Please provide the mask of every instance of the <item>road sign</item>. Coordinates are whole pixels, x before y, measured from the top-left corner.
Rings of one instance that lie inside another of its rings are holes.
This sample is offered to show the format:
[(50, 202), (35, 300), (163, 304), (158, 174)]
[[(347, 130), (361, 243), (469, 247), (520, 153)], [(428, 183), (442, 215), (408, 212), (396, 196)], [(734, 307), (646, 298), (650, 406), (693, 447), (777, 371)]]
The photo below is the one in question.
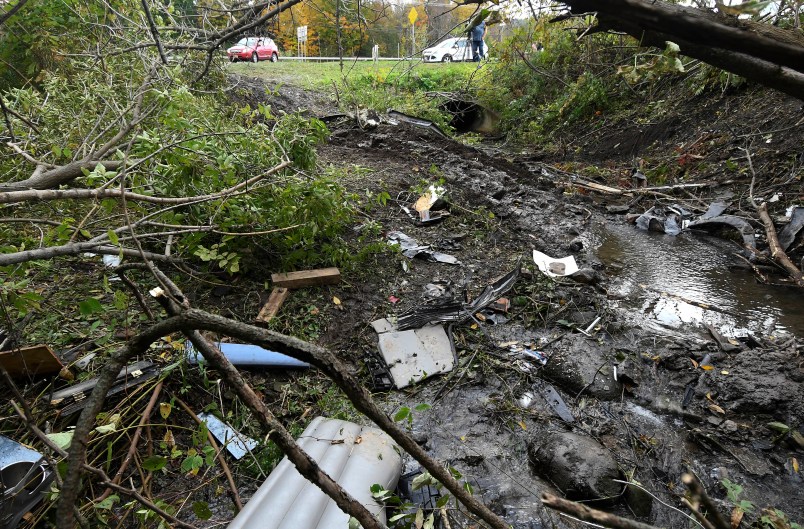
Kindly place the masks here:
[(302, 27), (297, 27), (297, 39), (301, 42), (306, 42), (307, 40), (307, 26), (300, 26)]
[(408, 15), (408, 19), (409, 19), (411, 25), (413, 25), (416, 21), (418, 17), (418, 14), (415, 8), (416, 7), (412, 7)]

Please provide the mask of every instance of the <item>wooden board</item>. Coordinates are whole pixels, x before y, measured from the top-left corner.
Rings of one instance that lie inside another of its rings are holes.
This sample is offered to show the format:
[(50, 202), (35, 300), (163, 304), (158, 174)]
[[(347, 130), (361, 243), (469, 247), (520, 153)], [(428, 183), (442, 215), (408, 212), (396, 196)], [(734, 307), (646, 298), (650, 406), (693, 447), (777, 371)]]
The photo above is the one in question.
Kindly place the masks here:
[(275, 287), (272, 291), (268, 300), (259, 313), (255, 321), (259, 323), (266, 323), (275, 317), (289, 294), (289, 289), (282, 287)]
[(37, 345), (9, 351), (0, 352), (0, 364), (8, 371), (11, 376), (36, 375), (41, 375), (57, 373), (63, 368), (63, 364), (56, 356), (51, 348), (46, 345)]
[(272, 274), (272, 281), (275, 287), (281, 287), (293, 289), (312, 286), (336, 284), (340, 282), (340, 273), (337, 267), (293, 272), (286, 273)]

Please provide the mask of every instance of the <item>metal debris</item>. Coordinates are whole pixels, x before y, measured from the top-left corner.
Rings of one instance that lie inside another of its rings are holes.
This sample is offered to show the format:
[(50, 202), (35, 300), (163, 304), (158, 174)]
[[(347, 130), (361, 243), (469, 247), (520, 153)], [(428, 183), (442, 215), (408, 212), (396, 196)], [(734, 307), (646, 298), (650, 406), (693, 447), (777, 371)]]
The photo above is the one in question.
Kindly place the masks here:
[(518, 260), (513, 270), (491, 285), (487, 286), (481, 294), (471, 302), (465, 303), (454, 299), (413, 308), (400, 316), (398, 322), (398, 327), (402, 330), (421, 327), (428, 324), (447, 322), (453, 322), (460, 323), (472, 318), (472, 316), (498, 299), (513, 287), (520, 274), (521, 260)]
[(12, 529), (16, 528), (23, 516), (45, 497), (45, 493), (54, 477), (53, 472), (49, 470), (41, 454), (22, 445), (0, 434), (0, 502), (0, 529)]
[(399, 245), (402, 249), (402, 254), (411, 259), (419, 257), (431, 262), (438, 262), (455, 265), (461, 264), (459, 260), (451, 255), (431, 250), (429, 245), (422, 245), (416, 240), (399, 231), (391, 231), (387, 235), (390, 244), (395, 245)]
[(793, 243), (797, 235), (802, 229), (804, 226), (804, 207), (800, 206), (792, 208), (790, 215), (790, 221), (781, 231), (778, 237), (780, 246), (786, 251)]
[(242, 434), (210, 413), (204, 412), (197, 414), (199, 418), (206, 423), (207, 428), (217, 440), (223, 444), (227, 450), (234, 458), (239, 460), (258, 445), (257, 441)]
[(390, 108), (387, 113), (389, 117), (399, 121), (405, 122), (423, 128), (428, 129), (445, 138), (449, 138), (449, 136), (440, 129), (436, 124), (429, 120), (408, 115)]

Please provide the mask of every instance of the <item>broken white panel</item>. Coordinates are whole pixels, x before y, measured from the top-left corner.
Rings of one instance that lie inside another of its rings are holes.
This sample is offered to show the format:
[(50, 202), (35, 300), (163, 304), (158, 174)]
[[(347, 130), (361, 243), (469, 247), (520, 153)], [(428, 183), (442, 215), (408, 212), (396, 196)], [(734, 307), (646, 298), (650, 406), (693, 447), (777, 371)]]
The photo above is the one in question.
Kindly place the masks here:
[(379, 334), (383, 333), (397, 330), (397, 325), (385, 318), (381, 318), (370, 323), (373, 329)]
[[(373, 484), (380, 484), (385, 490), (394, 490), (401, 474), (402, 462), (398, 448), (390, 437), (379, 429), (365, 427), (346, 421), (316, 417), (297, 441), (298, 447), (311, 456), (326, 473), (384, 524), (386, 523), (385, 506), (373, 497), (370, 489)], [(228, 529), (346, 529), (349, 525), (349, 517), (321, 490), (302, 476), (286, 456), (275, 468), (238, 515), (228, 524)]]
[(451, 371), (455, 364), (455, 356), (452, 344), (443, 326), (435, 325), (413, 330), (383, 332), (379, 334), (379, 347), (381, 355), (388, 367), (396, 387), (400, 389), (433, 375)]
[(228, 424), (221, 421), (212, 414), (206, 412), (198, 414), (198, 417), (205, 422), (210, 433), (224, 446), (235, 459), (240, 459), (258, 445), (257, 441), (244, 435), (237, 431)]
[(549, 277), (559, 277), (572, 275), (579, 270), (576, 262), (574, 256), (569, 256), (559, 259), (551, 257), (543, 253), (533, 250), (533, 259), (539, 270)]

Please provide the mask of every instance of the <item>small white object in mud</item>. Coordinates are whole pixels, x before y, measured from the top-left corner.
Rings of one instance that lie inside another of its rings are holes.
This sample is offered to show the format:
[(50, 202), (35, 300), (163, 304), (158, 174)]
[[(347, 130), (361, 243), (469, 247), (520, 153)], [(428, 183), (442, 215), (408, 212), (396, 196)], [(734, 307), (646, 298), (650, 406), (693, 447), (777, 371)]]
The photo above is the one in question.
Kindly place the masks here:
[(549, 277), (562, 277), (571, 275), (578, 271), (579, 269), (574, 257), (570, 256), (558, 259), (549, 256), (536, 250), (533, 250), (533, 259), (539, 270)]

